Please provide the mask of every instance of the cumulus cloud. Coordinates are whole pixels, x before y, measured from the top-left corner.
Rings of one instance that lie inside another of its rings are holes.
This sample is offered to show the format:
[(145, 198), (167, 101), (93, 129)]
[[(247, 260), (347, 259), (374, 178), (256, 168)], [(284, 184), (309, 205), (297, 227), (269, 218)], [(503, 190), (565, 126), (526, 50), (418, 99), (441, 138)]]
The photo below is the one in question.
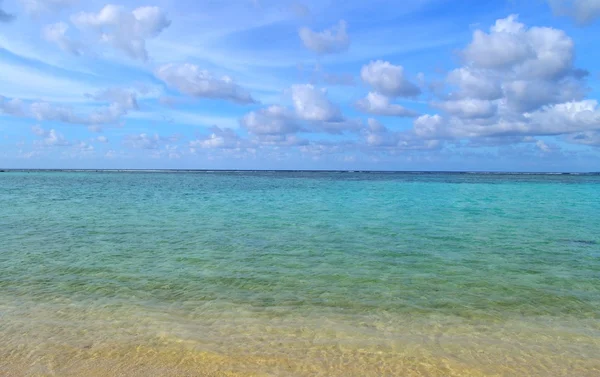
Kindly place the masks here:
[(219, 78), (214, 77), (210, 72), (201, 69), (197, 66), (192, 64), (168, 64), (160, 67), (155, 71), (156, 76), (170, 87), (190, 96), (204, 98), (223, 99), (242, 104), (248, 104), (256, 102), (248, 92), (233, 81), (230, 77), (226, 76)]
[(277, 105), (250, 112), (241, 119), (240, 124), (253, 135), (257, 135), (264, 139), (267, 134), (271, 139), (301, 132), (315, 133), (322, 132), (333, 134), (341, 134), (347, 132), (355, 132), (362, 128), (362, 123), (344, 118), (338, 106), (330, 101), (325, 90), (316, 87), (310, 84), (293, 85), (289, 91), (293, 104), (292, 109)]
[(531, 80), (518, 80), (504, 83), (504, 91), (506, 102), (512, 109), (523, 112), (535, 110), (545, 105), (583, 99), (587, 91), (580, 81), (571, 78), (567, 78), (559, 81)]
[(489, 33), (477, 29), (473, 35), (473, 41), (464, 49), (463, 55), (467, 63), (474, 68), (496, 70), (512, 76), (516, 79), (552, 79), (563, 77), (572, 71), (572, 66), (574, 58), (574, 42), (561, 30), (544, 27), (533, 27), (529, 29), (523, 24), (518, 22), (518, 15), (512, 15), (506, 18), (498, 20), (495, 25), (491, 27)]
[(474, 99), (462, 99), (458, 100), (454, 100), (437, 103), (432, 104), (448, 113), (461, 118), (471, 119), (480, 118), (489, 118), (495, 115), (497, 111), (497, 105), (493, 102), (488, 100)]
[(33, 16), (38, 16), (44, 13), (60, 11), (61, 10), (74, 5), (78, 3), (78, 0), (21, 0), (21, 2), (27, 12), (28, 13)]
[(551, 153), (559, 150), (560, 148), (554, 144), (549, 144), (544, 141), (540, 140), (537, 140), (535, 144), (538, 149), (539, 150), (543, 153)]
[(42, 30), (42, 35), (44, 39), (59, 46), (59, 48), (65, 51), (75, 55), (79, 55), (83, 54), (84, 49), (82, 44), (80, 42), (72, 40), (71, 38), (66, 35), (69, 27), (66, 23), (60, 21), (59, 23), (48, 25)]
[(406, 117), (413, 117), (419, 115), (414, 111), (406, 108), (398, 104), (391, 103), (391, 99), (398, 97), (414, 97), (420, 94), (421, 90), (418, 86), (407, 79), (403, 67), (398, 65), (394, 65), (386, 61), (378, 60), (363, 66), (361, 70), (361, 80), (374, 90), (369, 92), (366, 97), (357, 101), (356, 106), (360, 111), (375, 115)]
[(522, 37), (525, 32), (525, 28), (523, 24), (516, 22), (517, 16), (512, 15), (505, 19), (498, 20), (495, 25), (490, 28), (490, 34), (480, 30), (476, 30), (473, 35), (473, 40), (463, 52), (464, 58), (474, 66), (480, 68), (488, 68), (492, 69), (507, 68), (535, 57), (535, 53), (530, 43)]
[(543, 135), (558, 135), (571, 134), (579, 132), (600, 130), (600, 109), (596, 100), (585, 100), (584, 101), (570, 102), (546, 106), (542, 109), (530, 113), (514, 114), (491, 120), (471, 120), (455, 117), (445, 117), (438, 115), (425, 115), (418, 118), (414, 124), (414, 131), (416, 135), (425, 138), (473, 138), (498, 136), (502, 137), (520, 135), (538, 136)]
[(146, 40), (157, 36), (165, 29), (170, 26), (171, 22), (167, 17), (163, 10), (154, 6), (146, 6), (137, 8), (130, 12), (123, 7), (109, 4), (107, 5), (97, 13), (82, 12), (72, 16), (71, 20), (75, 26), (82, 30), (88, 30), (96, 33), (99, 37), (100, 41), (111, 44), (115, 48), (124, 52), (131, 58), (147, 61), (148, 57), (146, 47)]
[(94, 146), (90, 144), (83, 141), (81, 141), (77, 143), (72, 146), (77, 150), (81, 152), (92, 152), (95, 150)]
[[(135, 95), (131, 94), (132, 97), (123, 101), (111, 101), (108, 106), (99, 108), (87, 114), (78, 114), (70, 107), (57, 106), (47, 102), (35, 102), (30, 105), (30, 112), (37, 120), (56, 121), (67, 123), (87, 125), (100, 125), (117, 123), (128, 111), (137, 107), (135, 100)], [(104, 92), (100, 92), (98, 97), (91, 97), (95, 99), (101, 99)]]
[(328, 99), (326, 90), (317, 88), (309, 83), (302, 85), (293, 85), (291, 89), (292, 99), (297, 116), (301, 119), (309, 121), (326, 122), (339, 122), (343, 121), (340, 109)]
[(74, 113), (73, 109), (69, 107), (57, 106), (47, 102), (35, 102), (29, 105), (30, 114), (36, 119), (40, 121), (56, 121), (66, 123), (86, 124), (87, 122), (84, 117)]
[(304, 146), (309, 144), (309, 140), (296, 136), (298, 135), (283, 134), (285, 135), (261, 135), (256, 139), (252, 141), (260, 146), (265, 146), (288, 147), (299, 147)]
[(420, 88), (405, 77), (404, 69), (402, 66), (394, 65), (385, 61), (377, 60), (379, 61), (373, 61), (361, 68), (361, 80), (372, 87), (376, 91), (388, 97), (411, 97), (418, 96), (421, 92)]
[(281, 106), (274, 105), (267, 108), (256, 111), (253, 111), (245, 115), (241, 120), (241, 125), (247, 129), (251, 133), (257, 135), (282, 135), (295, 133), (303, 129), (302, 128), (292, 112)]
[(417, 118), (414, 122), (414, 131), (417, 136), (425, 138), (431, 138), (440, 137), (442, 138), (447, 137), (447, 132), (445, 119), (441, 116), (437, 114), (433, 115), (426, 114)]
[(3, 0), (0, 0), (0, 22), (9, 22), (13, 20), (14, 19), (14, 15), (8, 13), (1, 8)]
[(59, 133), (54, 129), (46, 130), (38, 125), (32, 127), (32, 132), (37, 136), (41, 138), (41, 140), (36, 140), (35, 145), (40, 146), (70, 146), (71, 144), (63, 135)]
[(464, 67), (453, 70), (449, 73), (447, 79), (448, 84), (459, 88), (458, 92), (452, 94), (452, 97), (465, 98), (475, 98), (485, 100), (495, 100), (501, 98), (503, 95), (500, 79), (495, 75), (490, 74), (490, 72), (475, 69), (468, 67)]
[(600, 17), (600, 0), (548, 0), (549, 3), (554, 13), (560, 16), (566, 16), (571, 17), (578, 23), (583, 25), (591, 23)]
[(109, 140), (108, 139), (106, 136), (100, 135), (102, 136), (98, 136), (95, 140), (98, 142), (103, 143), (108, 143)]
[(131, 148), (137, 149), (158, 150), (163, 145), (176, 142), (180, 139), (177, 135), (165, 137), (155, 133), (156, 134), (140, 133), (142, 134), (127, 135), (124, 139), (124, 144)]
[(347, 25), (345, 21), (341, 20), (338, 24), (329, 29), (319, 32), (314, 31), (306, 27), (301, 28), (299, 31), (299, 35), (305, 47), (310, 50), (318, 54), (328, 54), (344, 52), (349, 48), (350, 43), (350, 39), (347, 33)]
[(518, 136), (559, 135), (593, 131), (600, 127), (598, 104), (594, 101), (585, 99), (588, 89), (584, 82), (585, 72), (574, 67), (574, 43), (563, 31), (544, 27), (527, 27), (519, 21), (515, 14), (504, 19), (498, 20), (488, 33), (479, 30), (474, 33), (473, 40), (463, 52), (466, 65), (450, 72), (446, 79), (450, 92), (440, 94), (440, 100), (431, 102), (432, 106), (442, 111), (442, 114), (420, 116), (415, 120), (413, 132), (420, 138), (444, 139), (508, 138)]
[(573, 133), (580, 131), (593, 130), (600, 130), (600, 109), (596, 100), (583, 100), (585, 101), (569, 102), (549, 106), (539, 111), (525, 114), (525, 118), (528, 122), (530, 126), (530, 133), (555, 135)]
[(314, 160), (319, 160), (325, 157), (333, 155), (339, 155), (342, 160), (347, 161), (351, 161), (355, 156), (342, 156), (346, 153), (356, 151), (357, 144), (349, 141), (342, 142), (338, 142), (319, 140), (321, 141), (316, 141), (308, 142), (303, 145), (299, 146), (299, 150), (304, 154), (310, 157)]
[(211, 134), (204, 138), (199, 138), (189, 142), (189, 147), (193, 149), (199, 148), (206, 149), (231, 149), (240, 148), (243, 146), (244, 142), (234, 130), (230, 128), (221, 128), (217, 126), (211, 127)]
[(380, 122), (370, 117), (367, 122), (367, 127), (365, 131), (365, 137), (367, 145), (371, 146), (382, 147), (389, 147), (396, 146), (399, 141), (399, 137), (398, 133), (392, 132)]
[(359, 110), (370, 114), (387, 116), (410, 117), (414, 117), (418, 115), (418, 113), (414, 111), (397, 104), (392, 104), (388, 97), (375, 92), (371, 92), (363, 99), (357, 101), (356, 105)]
[[(478, 30), (473, 34), (473, 40), (463, 52), (467, 65), (452, 71), (447, 77), (447, 83), (454, 89), (447, 96), (450, 101), (464, 100), (461, 102), (451, 102), (447, 104), (438, 104), (437, 107), (448, 110), (456, 109), (456, 104), (475, 103), (481, 104), (488, 103), (481, 101), (495, 101), (517, 112), (525, 112), (534, 111), (546, 105), (584, 99), (587, 90), (582, 80), (585, 76), (585, 71), (574, 68), (574, 43), (563, 31), (550, 28), (538, 27), (527, 28), (524, 24), (519, 23), (517, 15), (512, 15), (504, 19), (498, 20), (488, 33)], [(488, 104), (484, 113), (491, 114), (492, 105)], [(470, 113), (463, 113), (467, 118)]]
[(396, 150), (426, 150), (439, 149), (443, 144), (438, 140), (423, 140), (416, 138), (412, 134), (405, 132), (391, 130), (375, 119), (370, 118), (367, 122), (367, 126), (364, 132), (365, 141), (368, 147), (383, 148), (390, 148)]

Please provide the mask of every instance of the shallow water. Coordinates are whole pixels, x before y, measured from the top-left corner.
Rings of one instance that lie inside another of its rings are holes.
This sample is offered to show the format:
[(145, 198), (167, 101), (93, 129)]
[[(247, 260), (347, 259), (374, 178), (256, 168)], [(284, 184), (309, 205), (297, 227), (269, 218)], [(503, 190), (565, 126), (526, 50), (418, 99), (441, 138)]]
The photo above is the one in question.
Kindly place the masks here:
[(0, 376), (44, 375), (102, 376), (109, 375), (172, 376), (183, 375), (254, 376), (599, 376), (600, 366), (600, 176), (444, 174), (253, 172), (152, 173), (138, 172), (8, 172), (0, 175)]

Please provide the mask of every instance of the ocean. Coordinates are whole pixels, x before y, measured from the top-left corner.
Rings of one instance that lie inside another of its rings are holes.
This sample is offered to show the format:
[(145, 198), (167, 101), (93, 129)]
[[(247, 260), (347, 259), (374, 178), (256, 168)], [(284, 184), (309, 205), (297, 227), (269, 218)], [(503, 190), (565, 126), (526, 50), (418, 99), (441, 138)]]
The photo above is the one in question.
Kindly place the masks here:
[(12, 171), (0, 173), (0, 376), (544, 376), (600, 376), (600, 175), (530, 174), (338, 172), (272, 172)]

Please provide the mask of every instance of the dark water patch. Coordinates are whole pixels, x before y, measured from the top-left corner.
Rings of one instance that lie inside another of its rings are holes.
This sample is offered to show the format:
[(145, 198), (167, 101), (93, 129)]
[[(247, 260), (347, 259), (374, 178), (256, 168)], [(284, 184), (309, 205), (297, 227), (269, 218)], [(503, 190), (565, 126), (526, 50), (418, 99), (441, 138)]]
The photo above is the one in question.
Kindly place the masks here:
[(563, 243), (577, 245), (587, 246), (598, 245), (598, 242), (594, 240), (576, 239), (561, 239), (560, 242)]

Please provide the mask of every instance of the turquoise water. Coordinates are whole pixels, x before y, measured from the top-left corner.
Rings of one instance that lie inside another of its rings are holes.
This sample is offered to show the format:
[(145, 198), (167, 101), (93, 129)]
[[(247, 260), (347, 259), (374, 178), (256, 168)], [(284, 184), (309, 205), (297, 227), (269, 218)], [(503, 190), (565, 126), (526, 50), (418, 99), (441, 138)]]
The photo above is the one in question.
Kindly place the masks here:
[(290, 172), (9, 172), (0, 174), (0, 375), (176, 375), (503, 376), (599, 376), (600, 368), (600, 176)]

